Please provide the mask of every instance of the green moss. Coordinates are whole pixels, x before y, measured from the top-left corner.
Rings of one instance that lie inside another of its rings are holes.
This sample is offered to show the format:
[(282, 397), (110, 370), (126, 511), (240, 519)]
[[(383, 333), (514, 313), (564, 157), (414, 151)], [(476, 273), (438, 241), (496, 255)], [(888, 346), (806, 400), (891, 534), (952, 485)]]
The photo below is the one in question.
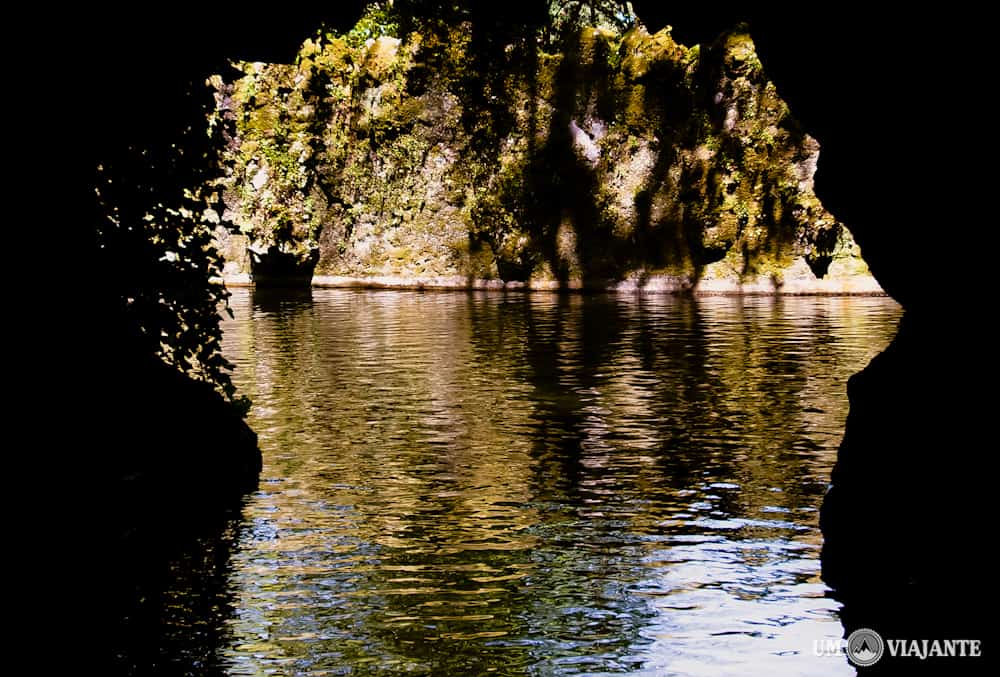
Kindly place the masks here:
[[(469, 25), (425, 22), (414, 33), (392, 37), (386, 15), (368, 17), (346, 36), (319, 35), (304, 42), (294, 65), (242, 64), (244, 76), (230, 86), (238, 145), (226, 150), (233, 169), (227, 193), (246, 233), (254, 243), (278, 242), (289, 250), (322, 246), (321, 270), (332, 273), (469, 274), (515, 279), (620, 275), (639, 270), (694, 276), (707, 261), (745, 275), (777, 275), (796, 256), (831, 256), (831, 219), (816, 199), (806, 173), (818, 149), (789, 123), (787, 108), (762, 73), (752, 41), (744, 31), (731, 32), (712, 45), (684, 48), (665, 30), (651, 36), (639, 26), (621, 34), (598, 28), (583, 29), (567, 54), (536, 53), (525, 59), (512, 46), (489, 73), (478, 72)], [(264, 186), (252, 185), (261, 167), (268, 171)]]

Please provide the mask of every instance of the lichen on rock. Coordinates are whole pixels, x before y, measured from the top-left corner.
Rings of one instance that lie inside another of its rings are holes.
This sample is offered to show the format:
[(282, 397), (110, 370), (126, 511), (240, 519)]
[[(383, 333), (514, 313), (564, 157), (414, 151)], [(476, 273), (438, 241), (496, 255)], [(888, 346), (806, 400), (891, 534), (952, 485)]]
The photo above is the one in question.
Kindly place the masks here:
[[(440, 278), (492, 279), (538, 286), (615, 287), (627, 280), (669, 278), (675, 287), (711, 291), (878, 291), (847, 229), (823, 208), (812, 189), (820, 146), (800, 129), (764, 73), (750, 36), (739, 26), (708, 45), (687, 47), (676, 42), (667, 29), (651, 35), (639, 24), (624, 32), (587, 26), (563, 41), (558, 54), (529, 39), (492, 53), (489, 73), (476, 70), (483, 60), (468, 22), (418, 22), (410, 33), (395, 36), (396, 24), (382, 17), (343, 36), (322, 33), (304, 42), (295, 64), (240, 64), (244, 76), (231, 83), (215, 80), (220, 117), (230, 124), (227, 189), (228, 214), (246, 234), (248, 250), (316, 260), (315, 273), (340, 278)], [(228, 271), (243, 273), (248, 258), (227, 241)]]

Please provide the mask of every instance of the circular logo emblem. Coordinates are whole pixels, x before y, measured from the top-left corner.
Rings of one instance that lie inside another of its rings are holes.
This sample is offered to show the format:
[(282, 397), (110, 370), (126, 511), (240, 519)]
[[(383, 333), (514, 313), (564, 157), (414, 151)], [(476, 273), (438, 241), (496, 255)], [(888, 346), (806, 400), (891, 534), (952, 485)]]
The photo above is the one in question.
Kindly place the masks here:
[(883, 656), (884, 644), (879, 634), (871, 629), (862, 628), (854, 631), (848, 636), (846, 652), (849, 660), (854, 664), (860, 667), (866, 667), (874, 664)]

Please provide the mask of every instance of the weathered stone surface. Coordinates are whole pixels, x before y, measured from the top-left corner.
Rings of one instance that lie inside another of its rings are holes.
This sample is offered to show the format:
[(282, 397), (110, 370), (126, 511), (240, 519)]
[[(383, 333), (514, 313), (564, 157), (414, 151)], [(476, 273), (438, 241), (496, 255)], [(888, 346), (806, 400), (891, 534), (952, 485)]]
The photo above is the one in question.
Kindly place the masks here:
[[(562, 54), (534, 53), (495, 64), (502, 77), (470, 73), (468, 26), (459, 25), (434, 33), (376, 37), (357, 45), (331, 34), (304, 42), (295, 64), (243, 64), (243, 77), (229, 84), (215, 78), (219, 115), (234, 127), (228, 150), (227, 214), (246, 235), (223, 241), (228, 281), (253, 272), (244, 247), (296, 257), (305, 264), (318, 253), (315, 275), (360, 284), (452, 286), (453, 279), (540, 288), (692, 290), (710, 293), (881, 293), (848, 230), (821, 206), (812, 189), (820, 146), (800, 129), (764, 72), (749, 36), (741, 30), (725, 33), (713, 45), (689, 47), (677, 43), (667, 29), (651, 35), (640, 26), (620, 35), (604, 29), (584, 29)], [(469, 93), (497, 90), (485, 103)]]

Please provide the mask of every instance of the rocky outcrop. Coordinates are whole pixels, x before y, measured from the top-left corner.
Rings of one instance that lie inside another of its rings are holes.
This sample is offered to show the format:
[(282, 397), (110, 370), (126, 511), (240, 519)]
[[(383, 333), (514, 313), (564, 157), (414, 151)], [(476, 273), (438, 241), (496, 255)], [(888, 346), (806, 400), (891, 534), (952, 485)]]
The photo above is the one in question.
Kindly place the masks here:
[(809, 293), (880, 293), (849, 231), (823, 207), (812, 190), (820, 146), (801, 129), (767, 77), (747, 32), (732, 30), (705, 47), (680, 45), (666, 28), (652, 35), (640, 26), (622, 34), (599, 28), (584, 29), (558, 54), (512, 44), (492, 74), (475, 73), (468, 26), (462, 24), (398, 36), (384, 35), (363, 40), (329, 34), (305, 41), (294, 65), (245, 63), (242, 77), (228, 82), (216, 76), (218, 121), (229, 125), (227, 206), (241, 233), (219, 232), (229, 281), (254, 278), (252, 267), (274, 255), (315, 265), (316, 283), (388, 286), (582, 288)]
[[(789, 18), (777, 8), (750, 10), (762, 59), (794, 112), (824, 146), (816, 179), (816, 191), (835, 215), (848, 221), (880, 283), (906, 310), (895, 341), (849, 382), (850, 412), (829, 492), (822, 508), (823, 577), (846, 604), (841, 614), (847, 631), (868, 626), (891, 638), (978, 638), (987, 643), (983, 592), (992, 570), (982, 542), (992, 530), (987, 399), (975, 386), (991, 373), (994, 360), (978, 338), (984, 285), (966, 278), (978, 279), (985, 269), (974, 263), (985, 236), (982, 176), (966, 168), (978, 166), (979, 145), (958, 140), (977, 111), (976, 94), (985, 78), (987, 40), (979, 32), (988, 24), (964, 9), (938, 7), (936, 12), (861, 17), (839, 8), (821, 11), (810, 26), (789, 27)], [(871, 671), (889, 674), (981, 674), (985, 666), (971, 659), (883, 660)], [(923, 43), (935, 53), (962, 55), (949, 69), (922, 68), (912, 59)], [(933, 272), (939, 261), (964, 282), (958, 289)], [(705, 15), (689, 24), (708, 36), (716, 29)]]
[(926, 313), (908, 310), (891, 345), (849, 381), (850, 411), (831, 484), (821, 510), (823, 578), (847, 604), (844, 614), (846, 627), (873, 627), (887, 637), (982, 637), (981, 612), (976, 596), (963, 589), (987, 578), (991, 566), (981, 552), (990, 512), (983, 476), (969, 474), (985, 461), (981, 425), (988, 416), (985, 401), (969, 392), (969, 368), (974, 366), (966, 340), (954, 333), (953, 327)]

